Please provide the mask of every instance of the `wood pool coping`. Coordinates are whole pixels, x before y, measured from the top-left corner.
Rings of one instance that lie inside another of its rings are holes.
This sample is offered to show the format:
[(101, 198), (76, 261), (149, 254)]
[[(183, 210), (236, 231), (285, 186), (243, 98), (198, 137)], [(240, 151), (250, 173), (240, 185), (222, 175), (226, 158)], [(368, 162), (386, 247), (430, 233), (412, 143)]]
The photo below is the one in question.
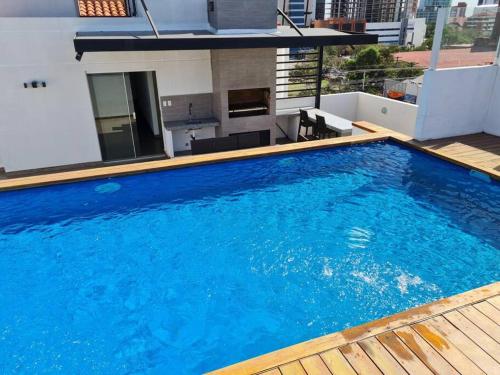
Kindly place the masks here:
[(500, 281), (492, 284), (460, 294), (446, 298), (355, 327), (304, 342), (211, 372), (209, 375), (246, 374), (286, 375), (291, 374), (391, 374), (395, 373), (442, 374), (500, 373), (500, 366)]
[(39, 174), (25, 177), (7, 178), (0, 181), (0, 191), (12, 190), (56, 184), (68, 183), (86, 180), (98, 179), (135, 174), (149, 172), (153, 172), (207, 164), (283, 154), (304, 151), (388, 140), (392, 140), (406, 145), (456, 164), (485, 173), (491, 177), (500, 180), (500, 171), (461, 157), (455, 153), (451, 153), (441, 148), (437, 148), (415, 140), (408, 136), (365, 121), (356, 121), (354, 125), (369, 132), (365, 134), (336, 138), (271, 146), (201, 155), (178, 157), (177, 158), (100, 167), (53, 173)]

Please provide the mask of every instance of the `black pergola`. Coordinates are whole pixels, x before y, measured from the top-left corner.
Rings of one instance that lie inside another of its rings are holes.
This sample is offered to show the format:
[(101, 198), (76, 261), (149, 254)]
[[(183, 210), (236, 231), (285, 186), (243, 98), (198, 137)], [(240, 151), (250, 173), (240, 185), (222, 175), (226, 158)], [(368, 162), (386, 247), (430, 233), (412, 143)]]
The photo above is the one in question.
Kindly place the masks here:
[(169, 32), (159, 31), (153, 27), (153, 32), (148, 31), (108, 32), (78, 32), (74, 39), (74, 44), (77, 60), (81, 60), (84, 53), (93, 52), (157, 51), (180, 50), (205, 50), (228, 49), (267, 48), (318, 48), (318, 60), (316, 96), (316, 108), (320, 106), (321, 80), (323, 65), (323, 46), (374, 44), (378, 43), (378, 35), (362, 33), (349, 33), (323, 28), (307, 28), (298, 30), (294, 28), (283, 27), (272, 33), (238, 34), (215, 34), (205, 30)]
[(149, 31), (103, 32), (78, 32), (74, 39), (75, 50), (80, 56), (88, 52), (143, 51), (188, 50), (223, 49), (256, 48), (286, 48), (319, 47), (331, 45), (347, 45), (374, 44), (378, 42), (378, 36), (364, 33), (349, 33), (323, 28), (315, 28), (301, 29), (301, 35), (291, 28), (281, 28), (276, 32), (272, 33), (240, 34), (214, 34), (204, 30), (192, 31), (164, 32), (160, 31), (157, 36)]

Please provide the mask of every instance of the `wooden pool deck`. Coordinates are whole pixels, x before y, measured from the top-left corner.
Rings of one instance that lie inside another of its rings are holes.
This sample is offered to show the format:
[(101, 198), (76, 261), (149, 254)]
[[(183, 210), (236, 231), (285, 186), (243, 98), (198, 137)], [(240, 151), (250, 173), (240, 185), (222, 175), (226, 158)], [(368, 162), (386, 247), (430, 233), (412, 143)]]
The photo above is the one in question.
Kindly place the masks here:
[(169, 159), (100, 167), (60, 172), (31, 175), (26, 177), (17, 177), (0, 179), (0, 191), (11, 190), (55, 184), (67, 183), (85, 180), (97, 179), (164, 170), (243, 159), (261, 157), (323, 148), (327, 148), (386, 140), (391, 140), (399, 142), (459, 165), (482, 172), (495, 179), (500, 180), (500, 137), (489, 135), (484, 133), (425, 142), (419, 142), (407, 136), (365, 121), (359, 121), (354, 124), (370, 133), (353, 136), (279, 145), (202, 155), (178, 157), (173, 159)]
[(344, 374), (357, 375), (404, 374), (500, 374), (500, 281), (487, 286), (444, 299), (356, 327), (308, 341), (224, 368), (210, 373), (210, 375), (245, 374), (280, 375), (331, 375)]
[(491, 172), (495, 171), (500, 175), (500, 137), (495, 136), (483, 133), (442, 139), (423, 142), (418, 142), (414, 141), (415, 144), (429, 151), (435, 152), (462, 164), (463, 165), (470, 165), (482, 168)]

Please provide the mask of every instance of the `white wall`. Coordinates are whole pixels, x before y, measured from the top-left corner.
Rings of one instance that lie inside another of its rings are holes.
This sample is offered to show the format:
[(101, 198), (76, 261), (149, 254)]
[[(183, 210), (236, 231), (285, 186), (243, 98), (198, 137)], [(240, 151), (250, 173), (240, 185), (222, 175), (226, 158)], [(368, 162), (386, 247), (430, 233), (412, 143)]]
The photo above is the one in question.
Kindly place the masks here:
[(418, 101), (420, 108), (417, 119), (416, 134), (417, 139), (424, 140), (471, 134), (486, 131), (498, 134), (499, 121), (498, 112), (499, 101), (498, 90), (498, 74), (499, 66), (487, 66), (458, 68), (435, 70), (429, 70), (425, 72), (423, 85)]
[(399, 44), (399, 36), (400, 32), (401, 22), (376, 22), (372, 23), (366, 23), (366, 33), (371, 34), (375, 34), (379, 36), (378, 43), (381, 44)]
[(408, 103), (398, 101), (382, 97), (364, 93), (359, 94), (357, 106), (357, 120), (365, 120), (392, 130), (411, 136), (415, 136), (415, 128), (418, 106)]
[[(366, 32), (369, 34), (374, 34), (379, 35), (379, 44), (399, 44), (399, 37), (401, 25), (401, 22), (377, 22), (373, 23), (367, 23), (366, 28)], [(420, 46), (424, 41), (426, 29), (425, 18), (413, 18), (408, 20), (408, 25), (406, 35), (406, 43), (412, 42), (414, 46)]]
[[(410, 136), (414, 136), (418, 107), (419, 106), (361, 92), (346, 93), (326, 95), (321, 95), (321, 109), (328, 112), (351, 121), (367, 121)], [(278, 109), (284, 112), (281, 116), (278, 116), (278, 122), (282, 127), (287, 126), (291, 130), (291, 134), (296, 133), (298, 128), (298, 115), (286, 114), (285, 107), (293, 114), (291, 105), (293, 104), (296, 110), (314, 105), (314, 98), (297, 98), (299, 99), (281, 100), (278, 101)]]
[(409, 25), (413, 25), (413, 30), (407, 32), (407, 38), (406, 42), (409, 43), (411, 42), (414, 46), (418, 47), (422, 45), (425, 39), (425, 35), (427, 26), (424, 18), (415, 18), (409, 20)]
[(322, 96), (321, 105), (321, 109), (352, 121), (367, 121), (410, 136), (414, 136), (414, 131), (418, 106), (411, 104), (361, 92), (355, 92), (353, 93), (326, 95)]
[(493, 135), (500, 136), (500, 65), (497, 69), (496, 78), (494, 82), (494, 86), (493, 91), (491, 96), (487, 114), (485, 120), (484, 132), (488, 133)]
[[(97, 25), (95, 24), (106, 25), (112, 27), (118, 24), (124, 24), (143, 23), (143, 29), (150, 30), (150, 27), (145, 16), (139, 0), (136, 1), (137, 17), (120, 19), (104, 18), (77, 18), (77, 12), (74, 0), (2, 0), (0, 8), (0, 17), (75, 17), (76, 20), (80, 20), (82, 24)], [(155, 22), (159, 29), (183, 30), (208, 29), (208, 19), (207, 4), (206, 0), (145, 0)]]
[[(99, 73), (145, 71), (156, 71), (159, 96), (213, 92), (209, 51), (182, 51), (103, 53), (85, 54), (81, 62), (76, 62), (73, 42), (74, 32), (80, 28), (81, 19), (29, 18), (0, 18), (0, 44), (2, 53), (0, 61), (0, 81), (2, 85), (2, 100), (0, 104), (0, 157), (7, 172), (72, 164), (100, 161), (101, 157), (87, 79), (87, 73)], [(34, 80), (47, 81), (47, 88), (25, 89), (22, 84)]]
[(358, 92), (354, 92), (350, 93), (336, 94), (326, 95), (322, 95), (321, 100), (321, 104), (320, 109), (321, 109), (336, 115), (353, 121), (357, 121), (357, 109), (359, 94)]
[(38, 17), (42, 16), (47, 17), (61, 17), (76, 16), (77, 13), (76, 8), (76, 1), (64, 0), (45, 0), (41, 1), (37, 0), (2, 0), (2, 5), (0, 8), (0, 17), (17, 17), (21, 16), (26, 17)]

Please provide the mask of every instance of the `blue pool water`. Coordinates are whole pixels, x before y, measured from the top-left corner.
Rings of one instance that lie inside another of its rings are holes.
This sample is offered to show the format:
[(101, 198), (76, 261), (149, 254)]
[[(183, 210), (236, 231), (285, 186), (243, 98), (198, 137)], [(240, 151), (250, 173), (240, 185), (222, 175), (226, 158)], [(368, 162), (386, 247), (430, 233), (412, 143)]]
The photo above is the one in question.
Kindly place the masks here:
[(192, 374), (210, 370), (279, 348), (499, 280), (500, 214), (500, 184), (471, 176), (467, 170), (395, 144), (379, 143), (302, 153), (96, 181), (11, 192), (0, 193), (0, 373), (101, 374)]

